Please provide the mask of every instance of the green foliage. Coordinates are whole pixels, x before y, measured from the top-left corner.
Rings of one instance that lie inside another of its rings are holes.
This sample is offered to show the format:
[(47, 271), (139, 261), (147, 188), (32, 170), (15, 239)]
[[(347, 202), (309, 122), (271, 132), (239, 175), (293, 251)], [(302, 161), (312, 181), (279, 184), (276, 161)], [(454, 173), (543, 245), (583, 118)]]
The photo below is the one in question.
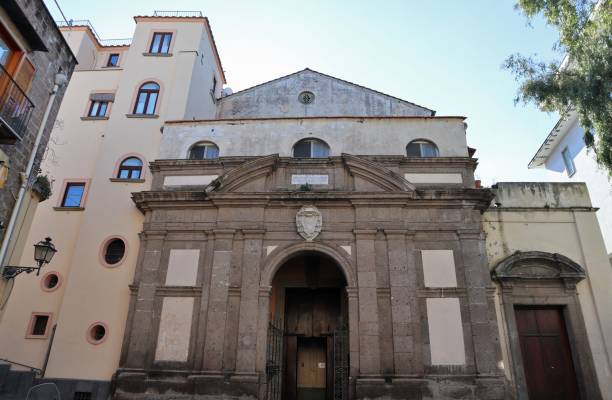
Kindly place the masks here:
[(48, 199), (52, 194), (51, 183), (49, 179), (46, 175), (38, 175), (34, 183), (33, 188), (35, 191), (39, 193), (41, 197), (41, 201)]
[(595, 153), (598, 164), (603, 167), (612, 175), (612, 0), (600, 0), (598, 6), (595, 0), (518, 0), (516, 8), (520, 10), (529, 18), (542, 14), (549, 25), (554, 26), (559, 32), (559, 39), (553, 48), (566, 56), (564, 63), (539, 61), (519, 54), (512, 55), (504, 61), (504, 67), (512, 71), (520, 84), (516, 101), (533, 102), (545, 111), (558, 111), (563, 117), (570, 111), (575, 111), (585, 132), (585, 143)]

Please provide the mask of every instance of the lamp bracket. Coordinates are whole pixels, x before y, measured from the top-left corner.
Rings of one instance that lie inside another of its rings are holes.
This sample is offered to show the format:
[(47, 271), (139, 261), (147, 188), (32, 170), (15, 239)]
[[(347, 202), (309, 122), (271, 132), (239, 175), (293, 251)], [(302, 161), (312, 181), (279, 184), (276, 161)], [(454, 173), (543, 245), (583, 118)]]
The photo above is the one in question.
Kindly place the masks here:
[(37, 267), (31, 267), (11, 266), (5, 266), (2, 272), (2, 277), (5, 279), (13, 279), (18, 275), (23, 272), (30, 273), (36, 271), (38, 277), (40, 270), (41, 266)]

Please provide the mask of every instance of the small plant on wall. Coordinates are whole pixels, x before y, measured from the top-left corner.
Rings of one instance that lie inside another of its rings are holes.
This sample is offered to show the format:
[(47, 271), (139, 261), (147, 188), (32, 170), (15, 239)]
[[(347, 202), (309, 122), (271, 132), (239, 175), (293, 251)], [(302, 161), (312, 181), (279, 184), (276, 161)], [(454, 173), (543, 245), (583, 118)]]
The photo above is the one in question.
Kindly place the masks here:
[(41, 196), (41, 201), (47, 200), (52, 194), (51, 182), (47, 176), (48, 175), (38, 175), (33, 185), (33, 189)]

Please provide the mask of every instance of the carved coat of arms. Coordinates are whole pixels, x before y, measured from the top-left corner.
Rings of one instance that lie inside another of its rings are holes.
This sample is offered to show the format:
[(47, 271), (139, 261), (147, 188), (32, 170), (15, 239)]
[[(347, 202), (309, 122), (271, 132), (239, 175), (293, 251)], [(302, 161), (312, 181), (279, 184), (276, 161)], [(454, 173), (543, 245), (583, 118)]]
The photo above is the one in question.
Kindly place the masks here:
[(298, 233), (307, 241), (311, 241), (318, 236), (321, 231), (322, 223), (322, 216), (320, 211), (314, 206), (304, 206), (296, 213), (296, 224)]

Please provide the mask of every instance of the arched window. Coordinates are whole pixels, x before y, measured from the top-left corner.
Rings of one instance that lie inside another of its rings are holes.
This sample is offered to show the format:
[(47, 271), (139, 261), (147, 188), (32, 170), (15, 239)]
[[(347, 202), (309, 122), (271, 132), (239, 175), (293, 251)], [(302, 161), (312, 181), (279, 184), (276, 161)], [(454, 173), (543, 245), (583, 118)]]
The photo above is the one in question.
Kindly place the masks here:
[(293, 148), (293, 157), (306, 158), (324, 158), (329, 157), (330, 149), (328, 145), (321, 140), (317, 139), (305, 139), (296, 143)]
[(142, 170), (143, 164), (139, 158), (135, 157), (129, 157), (122, 161), (119, 167), (117, 177), (119, 179), (140, 179), (142, 174)]
[(214, 159), (219, 157), (219, 149), (214, 143), (208, 142), (200, 142), (195, 144), (190, 148), (189, 155), (189, 159), (195, 160), (206, 159)]
[(133, 113), (135, 114), (148, 115), (154, 115), (159, 94), (160, 87), (157, 83), (153, 82), (147, 82), (142, 85), (139, 89)]
[(432, 142), (423, 139), (419, 139), (411, 142), (407, 145), (406, 150), (408, 157), (439, 157), (439, 152), (437, 146)]

